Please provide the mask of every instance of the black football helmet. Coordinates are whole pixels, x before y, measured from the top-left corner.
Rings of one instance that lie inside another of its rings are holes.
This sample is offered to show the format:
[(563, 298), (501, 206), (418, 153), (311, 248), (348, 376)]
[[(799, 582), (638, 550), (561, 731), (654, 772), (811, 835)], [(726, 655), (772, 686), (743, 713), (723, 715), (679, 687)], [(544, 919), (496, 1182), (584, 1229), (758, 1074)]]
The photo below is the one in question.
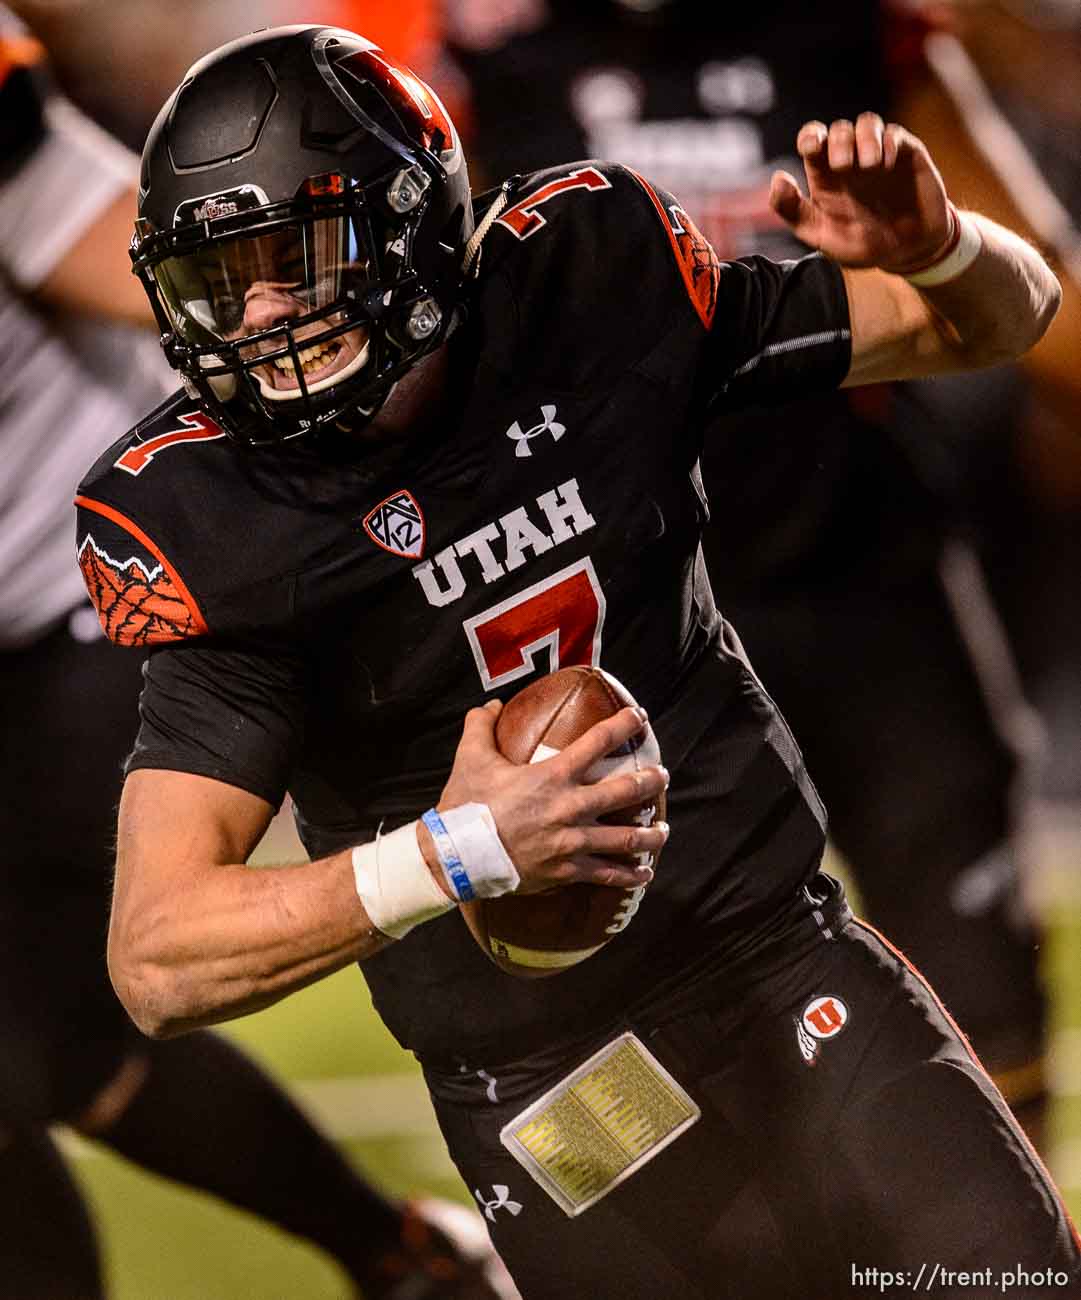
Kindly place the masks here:
[(309, 432), (360, 427), (378, 410), (395, 381), (445, 338), (463, 286), (462, 255), (474, 225), (466, 165), (455, 127), (433, 90), (358, 34), (335, 28), (306, 25), (269, 29), (232, 41), (197, 62), (157, 116), (144, 147), (132, 261), (152, 301), (167, 359), (230, 435), (249, 443), (275, 442)]

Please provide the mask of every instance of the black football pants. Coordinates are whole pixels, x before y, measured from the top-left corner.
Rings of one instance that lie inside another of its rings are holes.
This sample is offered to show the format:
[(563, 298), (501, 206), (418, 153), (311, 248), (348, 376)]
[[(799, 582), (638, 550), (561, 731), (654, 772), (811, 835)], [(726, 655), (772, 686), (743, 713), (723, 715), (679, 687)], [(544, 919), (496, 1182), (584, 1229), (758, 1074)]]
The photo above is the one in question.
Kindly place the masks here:
[[(528, 1300), (838, 1300), (886, 1291), (895, 1294), (924, 1288), (937, 1264), (931, 1295), (1081, 1297), (1081, 1249), (1049, 1179), (994, 1087), (921, 977), (868, 926), (842, 919), (837, 936), (793, 947), (794, 960), (774, 959), (760, 980), (742, 987), (713, 983), (710, 1004), (675, 1022), (629, 1020), (576, 1051), (555, 1069), (551, 1057), (481, 1074), (427, 1072), (444, 1134), (461, 1174), (487, 1215), (492, 1237)], [(499, 1143), (501, 1127), (617, 1033), (630, 1026), (701, 1106), (702, 1118), (645, 1166), (576, 1218), (570, 1219)], [(825, 1038), (800, 1033), (804, 1014), (824, 997), (843, 1004), (847, 1022), (819, 1018)], [(947, 1274), (969, 1272), (963, 1283)]]

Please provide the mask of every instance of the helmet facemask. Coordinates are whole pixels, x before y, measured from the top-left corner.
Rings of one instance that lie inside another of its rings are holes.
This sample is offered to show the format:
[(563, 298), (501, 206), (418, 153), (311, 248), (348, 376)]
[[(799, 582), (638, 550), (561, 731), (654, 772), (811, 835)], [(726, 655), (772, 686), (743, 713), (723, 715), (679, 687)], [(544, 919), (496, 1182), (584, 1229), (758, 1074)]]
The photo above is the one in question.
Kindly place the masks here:
[[(337, 426), (358, 428), (373, 416), (398, 378), (444, 338), (450, 317), (421, 281), (413, 259), (414, 236), (424, 214), (431, 178), (421, 165), (399, 167), (363, 187), (339, 173), (310, 179), (292, 203), (260, 204), (258, 192), (191, 201), (173, 231), (151, 232), (138, 227), (133, 259), (157, 313), (168, 358), (228, 431), (251, 443), (272, 442)], [(242, 209), (187, 225), (183, 218), (226, 207)]]

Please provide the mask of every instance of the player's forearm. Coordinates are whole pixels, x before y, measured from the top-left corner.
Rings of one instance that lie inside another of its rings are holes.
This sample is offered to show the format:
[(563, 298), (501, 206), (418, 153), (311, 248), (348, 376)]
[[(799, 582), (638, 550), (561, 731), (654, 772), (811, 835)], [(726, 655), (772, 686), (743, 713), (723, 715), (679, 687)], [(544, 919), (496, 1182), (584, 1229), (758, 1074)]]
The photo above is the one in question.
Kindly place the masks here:
[(939, 285), (920, 287), (919, 292), (948, 325), (967, 366), (985, 366), (1015, 359), (1036, 344), (1043, 336), (1058, 310), (1062, 294), (1060, 283), (1039, 253), (1017, 235), (987, 218), (967, 213), (964, 219), (977, 225), (983, 244), (974, 262), (956, 278)]
[(310, 863), (259, 869), (238, 865), (216, 865), (190, 871), (175, 887), (146, 900), (125, 894), (123, 873), (119, 877), (109, 941), (109, 968), (117, 993), (137, 1025), (151, 1037), (168, 1037), (256, 1011), (347, 965), (372, 955), (390, 941), (371, 922), (356, 892), (349, 851)]
[(985, 218), (965, 216), (976, 223), (982, 243), (977, 256), (958, 276), (941, 284), (917, 287), (901, 276), (883, 271), (845, 268), (853, 341), (852, 364), (843, 386), (913, 378), (989, 366), (1016, 358), (1040, 340), (1054, 316), (1062, 294), (1056, 277), (1037, 252), (1018, 236)]

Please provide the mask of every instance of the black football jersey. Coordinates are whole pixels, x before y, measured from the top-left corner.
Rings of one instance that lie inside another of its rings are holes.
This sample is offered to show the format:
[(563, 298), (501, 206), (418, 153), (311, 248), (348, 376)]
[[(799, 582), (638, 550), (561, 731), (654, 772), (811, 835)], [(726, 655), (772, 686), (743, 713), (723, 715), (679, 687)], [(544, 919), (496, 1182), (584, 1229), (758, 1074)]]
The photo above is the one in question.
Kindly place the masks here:
[(362, 965), (380, 1010), (398, 1039), (427, 1057), (506, 1060), (551, 1036), (598, 1023), (724, 941), (734, 952), (790, 902), (818, 863), (823, 817), (791, 740), (714, 606), (698, 543), (706, 512), (696, 464), (707, 413), (837, 386), (850, 362), (847, 303), (839, 269), (819, 256), (777, 265), (760, 259), (721, 264), (674, 198), (622, 167), (587, 161), (526, 176), (487, 237), (463, 326), (450, 339), (451, 398), (432, 423), (398, 446), (330, 452), (298, 442), (256, 451), (236, 446), (188, 396), (178, 395), (108, 450), (79, 488), (78, 560), (107, 633), (117, 643), (151, 646), (139, 739), (129, 766), (186, 770), (235, 784), (276, 803), (289, 790), (308, 851), (320, 856), (411, 820), (439, 798), (467, 710), (495, 694), (506, 699), (540, 674), (571, 663), (598, 663), (621, 679), (651, 714), (670, 771), (672, 839), (634, 923), (592, 960), (552, 981), (519, 982), (488, 963), (456, 912), (422, 926)]

